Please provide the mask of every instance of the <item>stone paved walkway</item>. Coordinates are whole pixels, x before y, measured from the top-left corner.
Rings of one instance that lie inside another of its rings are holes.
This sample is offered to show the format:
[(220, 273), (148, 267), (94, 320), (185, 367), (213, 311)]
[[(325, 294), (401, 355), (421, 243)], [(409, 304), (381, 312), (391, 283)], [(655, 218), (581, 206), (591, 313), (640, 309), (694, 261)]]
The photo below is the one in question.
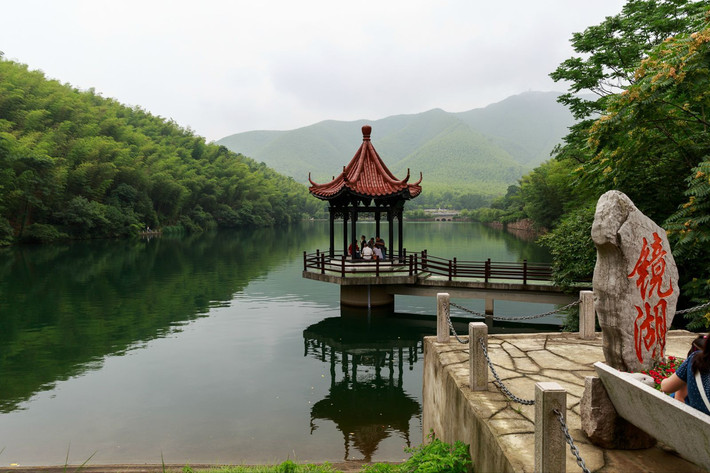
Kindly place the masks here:
[[(489, 335), (488, 344), (489, 355), (500, 377), (513, 394), (524, 399), (534, 399), (535, 382), (554, 381), (567, 390), (567, 425), (587, 467), (593, 472), (677, 472), (688, 473), (706, 471), (681, 458), (674, 452), (662, 445), (642, 450), (606, 450), (590, 444), (581, 428), (579, 406), (586, 376), (596, 376), (593, 363), (604, 360), (601, 345), (601, 333), (593, 340), (582, 340), (572, 333), (554, 334)], [(441, 363), (451, 375), (460, 389), (467, 390), (466, 396), (477, 416), (486, 420), (514, 469), (521, 472), (532, 472), (534, 468), (534, 407), (511, 402), (492, 384), (493, 376), (489, 373), (489, 392), (471, 392), (468, 385), (468, 345), (461, 344), (453, 338), (446, 344), (436, 342), (434, 337), (432, 345), (439, 354)], [(684, 331), (670, 331), (667, 340), (666, 354), (684, 358), (695, 334)], [(567, 472), (582, 471), (567, 448)]]

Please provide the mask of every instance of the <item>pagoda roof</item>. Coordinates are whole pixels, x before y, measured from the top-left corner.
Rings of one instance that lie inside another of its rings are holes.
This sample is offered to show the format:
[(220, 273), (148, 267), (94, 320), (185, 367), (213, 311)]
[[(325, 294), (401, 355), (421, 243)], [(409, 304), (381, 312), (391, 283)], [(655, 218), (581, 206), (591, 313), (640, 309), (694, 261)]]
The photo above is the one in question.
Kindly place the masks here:
[(414, 183), (408, 183), (410, 177), (409, 168), (405, 178), (400, 180), (391, 173), (374, 148), (370, 140), (371, 128), (368, 124), (362, 127), (363, 139), (362, 144), (348, 165), (344, 167), (342, 173), (326, 184), (318, 184), (312, 181), (309, 172), (309, 180), (311, 184), (309, 190), (314, 196), (323, 200), (329, 200), (337, 198), (346, 193), (354, 194), (359, 197), (370, 198), (382, 198), (398, 196), (406, 200), (418, 196), (422, 189), (420, 185), (422, 177), (420, 172), (420, 179)]

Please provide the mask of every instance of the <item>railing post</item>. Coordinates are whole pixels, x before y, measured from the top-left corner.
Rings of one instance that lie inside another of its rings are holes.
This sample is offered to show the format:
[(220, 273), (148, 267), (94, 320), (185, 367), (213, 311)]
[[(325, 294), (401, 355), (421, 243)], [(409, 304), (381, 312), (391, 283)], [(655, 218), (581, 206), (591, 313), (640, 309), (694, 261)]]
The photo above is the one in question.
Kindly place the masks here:
[(379, 267), (380, 263), (379, 259), (377, 259), (375, 260), (376, 268), (376, 277), (379, 277)]
[(593, 291), (584, 290), (586, 291), (580, 291), (579, 320), (579, 337), (586, 340), (593, 339), (595, 338), (595, 312)]
[(448, 293), (437, 293), (437, 342), (442, 343), (448, 343), (450, 340), (450, 330), (448, 324), (448, 319), (450, 312), (450, 297)]
[(451, 281), (452, 279), (452, 272), (453, 268), (452, 267), (452, 260), (449, 260), (448, 263), (448, 280)]
[(416, 253), (412, 256), (414, 256), (414, 270), (416, 274), (418, 274), (419, 266), (418, 254)]
[(485, 281), (487, 284), (491, 275), (491, 261), (489, 257), (485, 263), (485, 267), (484, 274)]
[(565, 447), (566, 441), (558, 418), (554, 411), (556, 409), (561, 413), (566, 422), (566, 391), (556, 382), (538, 382), (535, 386), (535, 436), (534, 473), (564, 473), (566, 469)]
[(471, 322), (469, 325), (469, 351), (470, 355), (469, 362), (469, 366), (470, 374), (469, 379), (471, 391), (484, 391), (488, 390), (488, 365), (479, 339), (483, 339), (484, 344), (487, 351), (488, 345), (488, 328), (486, 324), (482, 322)]
[(321, 253), (320, 256), (320, 262), (321, 270), (321, 274), (325, 274), (325, 253)]
[(414, 260), (412, 255), (409, 255), (409, 276), (412, 276), (414, 273)]
[(303, 253), (303, 271), (307, 271), (307, 254), (305, 250)]
[(341, 265), (341, 277), (345, 278), (345, 269), (346, 255), (344, 255), (342, 256)]
[(453, 262), (453, 276), (456, 277), (457, 277), (457, 259), (458, 258), (454, 257)]
[(407, 252), (406, 248), (403, 248), (403, 254), (399, 257), (402, 259), (406, 262), (407, 258)]
[(524, 285), (527, 284), (527, 261), (528, 260), (524, 259), (523, 264), (523, 283)]

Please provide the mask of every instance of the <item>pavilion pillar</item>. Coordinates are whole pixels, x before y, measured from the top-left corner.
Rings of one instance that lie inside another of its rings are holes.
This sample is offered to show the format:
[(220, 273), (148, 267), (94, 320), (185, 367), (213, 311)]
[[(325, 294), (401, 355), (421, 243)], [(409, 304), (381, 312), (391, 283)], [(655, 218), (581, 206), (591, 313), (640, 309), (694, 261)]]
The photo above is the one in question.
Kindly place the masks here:
[(398, 229), (398, 251), (401, 259), (403, 252), (403, 211), (399, 208), (397, 212), (397, 217), (399, 222)]
[(348, 223), (349, 215), (346, 208), (345, 210), (344, 208), (343, 215), (343, 254), (347, 256), (348, 244)]
[(335, 209), (331, 206), (329, 209), (329, 254), (330, 258), (334, 258), (334, 246), (335, 242), (334, 233)]
[(381, 217), (379, 209), (375, 211), (375, 220), (376, 226), (375, 233), (375, 237), (380, 237), (380, 217)]
[(394, 228), (393, 223), (394, 217), (393, 212), (390, 208), (387, 213), (389, 239), (387, 244), (389, 245), (388, 256), (391, 261), (395, 258), (393, 256), (394, 252)]
[[(357, 242), (357, 234), (356, 223), (358, 219), (357, 210), (357, 201), (353, 205), (351, 217), (352, 222), (351, 225), (351, 232), (350, 243)], [(353, 250), (352, 260), (356, 259), (355, 258), (355, 254)]]

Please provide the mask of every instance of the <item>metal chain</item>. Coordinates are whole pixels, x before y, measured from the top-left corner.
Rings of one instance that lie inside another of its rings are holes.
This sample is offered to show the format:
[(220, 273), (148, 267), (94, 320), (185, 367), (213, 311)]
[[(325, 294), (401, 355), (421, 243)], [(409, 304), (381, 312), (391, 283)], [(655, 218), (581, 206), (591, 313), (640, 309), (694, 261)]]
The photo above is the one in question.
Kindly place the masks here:
[(586, 466), (580, 454), (579, 449), (575, 445), (564, 419), (564, 417), (561, 411), (557, 409), (553, 409), (553, 411), (556, 415), (561, 425), (562, 431), (566, 438), (567, 443), (570, 445), (570, 449), (572, 453), (576, 458), (577, 463), (583, 471), (585, 473), (590, 473), (590, 470)]
[[(528, 400), (520, 398), (513, 394), (505, 385), (496, 371), (487, 351), (484, 339), (481, 336), (478, 340), (488, 365), (495, 379), (494, 384), (511, 400), (523, 405), (535, 405), (535, 399)], [(561, 411), (557, 409), (552, 410), (556, 415), (560, 423), (562, 431), (564, 435), (572, 453), (575, 457), (578, 465), (584, 473), (590, 473), (590, 471), (586, 466), (574, 441), (570, 434)], [(448, 307), (446, 307), (446, 317), (451, 331), (459, 343), (465, 344), (469, 342), (460, 339), (455, 330), (452, 324)], [(576, 301), (557, 310), (562, 310), (580, 303), (582, 301)], [(449, 304), (466, 311), (474, 312), (453, 303)], [(705, 306), (710, 306), (708, 302)], [(548, 315), (551, 313), (541, 314)]]
[(483, 338), (479, 338), (479, 342), (482, 348), (485, 357), (491, 371), (495, 379), (494, 384), (510, 399), (515, 402), (525, 405), (534, 405), (535, 401), (534, 400), (527, 400), (519, 398), (512, 393), (503, 383), (496, 371), (489, 357)]
[[(572, 307), (581, 303), (581, 300), (578, 300), (557, 309), (543, 313), (534, 315), (523, 316), (515, 317), (510, 317), (492, 316), (493, 320), (502, 321), (507, 321), (530, 320), (539, 318), (555, 314)], [(486, 314), (481, 313), (464, 307), (450, 301), (450, 305), (476, 316), (483, 317), (487, 317)]]
[(463, 344), (467, 344), (468, 342), (461, 339), (458, 335), (452, 323), (450, 316), (450, 310), (448, 305), (445, 305), (445, 315), (451, 332), (459, 343)]
[(710, 307), (710, 302), (707, 302), (707, 303), (694, 307), (687, 309), (676, 311), (675, 314), (678, 315), (693, 312), (704, 309)]

